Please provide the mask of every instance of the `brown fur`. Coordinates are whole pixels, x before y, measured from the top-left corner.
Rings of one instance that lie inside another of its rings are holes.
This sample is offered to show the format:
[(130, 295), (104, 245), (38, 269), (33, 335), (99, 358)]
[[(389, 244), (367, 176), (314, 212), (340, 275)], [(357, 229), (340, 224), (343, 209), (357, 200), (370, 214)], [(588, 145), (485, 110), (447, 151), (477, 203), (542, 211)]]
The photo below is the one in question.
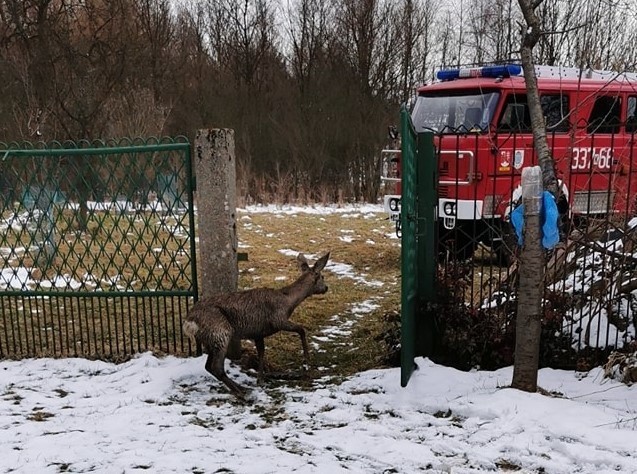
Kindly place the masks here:
[(205, 367), (207, 371), (223, 382), (236, 396), (243, 396), (245, 389), (229, 378), (225, 372), (224, 363), (229, 344), (233, 338), (254, 340), (257, 349), (259, 362), (258, 375), (259, 381), (262, 376), (264, 364), (264, 338), (281, 331), (297, 332), (301, 340), (305, 363), (309, 362), (309, 351), (304, 328), (299, 324), (293, 323), (289, 319), (295, 308), (309, 296), (327, 292), (328, 288), (325, 284), (321, 273), (329, 258), (329, 252), (310, 267), (303, 254), (298, 254), (297, 261), (302, 275), (290, 285), (280, 289), (260, 288), (237, 292), (220, 294), (197, 302), (191, 310), (183, 325), (184, 334), (203, 346), (208, 355)]

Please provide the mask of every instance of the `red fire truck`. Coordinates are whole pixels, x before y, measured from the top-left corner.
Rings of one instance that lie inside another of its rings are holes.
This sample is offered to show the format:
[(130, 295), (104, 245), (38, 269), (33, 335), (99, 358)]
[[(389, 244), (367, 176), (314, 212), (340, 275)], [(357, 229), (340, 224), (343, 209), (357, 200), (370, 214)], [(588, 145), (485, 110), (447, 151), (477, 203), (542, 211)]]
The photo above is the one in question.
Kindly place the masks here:
[[(432, 131), (438, 157), (439, 233), (441, 239), (453, 234), (465, 256), (472, 254), (478, 240), (497, 248), (510, 227), (508, 218), (513, 206), (520, 197), (520, 179), (522, 167), (538, 164), (533, 145), (525, 82), (520, 64), (507, 64), (477, 68), (439, 70), (436, 82), (419, 88), (411, 114), (416, 132)], [(571, 215), (595, 215), (619, 212), (634, 215), (637, 209), (637, 179), (630, 179), (637, 171), (637, 146), (635, 142), (637, 127), (637, 74), (587, 70), (537, 65), (536, 71), (549, 144), (563, 195), (560, 210)], [(400, 228), (400, 150), (385, 150), (384, 182), (394, 182), (395, 193), (384, 196), (384, 208)]]

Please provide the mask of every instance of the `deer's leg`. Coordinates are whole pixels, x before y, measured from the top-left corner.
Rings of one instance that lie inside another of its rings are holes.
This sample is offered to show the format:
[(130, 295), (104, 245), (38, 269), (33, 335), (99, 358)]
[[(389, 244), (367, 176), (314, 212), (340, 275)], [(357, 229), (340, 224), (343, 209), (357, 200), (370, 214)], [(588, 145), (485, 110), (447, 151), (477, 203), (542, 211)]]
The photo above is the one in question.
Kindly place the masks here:
[(224, 365), (225, 357), (220, 357), (219, 354), (211, 354), (208, 355), (205, 367), (208, 372), (209, 372), (228, 387), (233, 394), (241, 399), (245, 395), (246, 389), (229, 378), (225, 372)]
[(262, 383), (265, 361), (264, 353), (265, 355), (265, 349), (264, 338), (255, 338), (254, 341), (257, 350), (258, 358), (258, 372), (257, 381)]
[(227, 386), (233, 394), (241, 398), (245, 395), (246, 389), (229, 378), (225, 371), (224, 363), (229, 344), (233, 334), (230, 324), (220, 314), (209, 333), (207, 340), (208, 357), (205, 366), (206, 370)]
[(303, 350), (304, 360), (304, 364), (307, 365), (309, 364), (309, 350), (304, 327), (299, 324), (294, 323), (290, 321), (286, 321), (284, 325), (281, 328), (282, 331), (294, 332), (298, 334), (301, 340)]

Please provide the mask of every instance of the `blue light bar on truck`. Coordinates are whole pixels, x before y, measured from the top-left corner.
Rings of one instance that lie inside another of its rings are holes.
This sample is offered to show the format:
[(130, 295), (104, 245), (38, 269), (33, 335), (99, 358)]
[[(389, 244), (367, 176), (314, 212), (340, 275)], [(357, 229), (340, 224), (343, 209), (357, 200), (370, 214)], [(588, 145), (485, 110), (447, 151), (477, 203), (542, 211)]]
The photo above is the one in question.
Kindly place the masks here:
[(441, 81), (448, 81), (461, 78), (468, 78), (479, 77), (492, 78), (516, 76), (522, 74), (522, 66), (515, 64), (489, 66), (474, 68), (466, 68), (441, 70), (437, 72), (437, 79)]

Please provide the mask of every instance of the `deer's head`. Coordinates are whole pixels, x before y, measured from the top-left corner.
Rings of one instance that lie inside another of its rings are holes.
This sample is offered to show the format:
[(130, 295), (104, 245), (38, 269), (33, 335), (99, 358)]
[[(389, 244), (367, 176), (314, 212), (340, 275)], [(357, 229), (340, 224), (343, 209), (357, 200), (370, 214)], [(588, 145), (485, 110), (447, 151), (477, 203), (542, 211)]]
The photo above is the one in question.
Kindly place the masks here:
[(303, 254), (299, 253), (297, 257), (297, 261), (300, 271), (304, 274), (311, 274), (313, 279), (313, 286), (311, 290), (311, 294), (323, 294), (328, 291), (328, 287), (325, 283), (321, 272), (326, 265), (330, 254), (329, 252), (316, 261), (314, 265), (311, 268), (307, 260)]

